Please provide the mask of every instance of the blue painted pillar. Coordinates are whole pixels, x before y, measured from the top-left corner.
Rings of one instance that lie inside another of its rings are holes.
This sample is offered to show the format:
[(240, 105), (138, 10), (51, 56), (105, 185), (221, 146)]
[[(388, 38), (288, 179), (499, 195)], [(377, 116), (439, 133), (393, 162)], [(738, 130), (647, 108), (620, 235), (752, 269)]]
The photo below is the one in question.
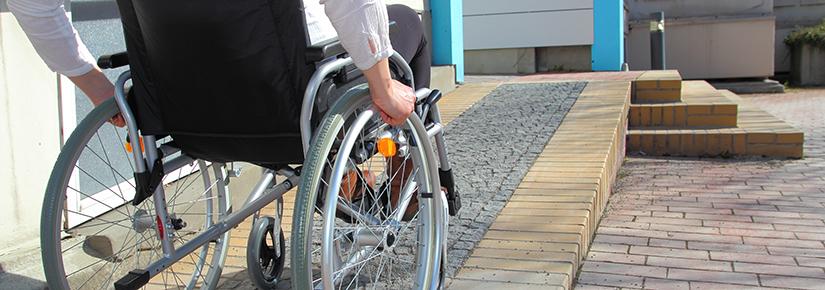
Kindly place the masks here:
[(624, 56), (624, 0), (593, 0), (594, 6), (594, 42), (592, 46), (592, 69), (595, 71), (620, 71), (622, 65), (625, 61)]
[(432, 36), (431, 45), (434, 65), (454, 65), (456, 72), (456, 83), (464, 83), (463, 13), (462, 4), (462, 0), (430, 0), (429, 5), (431, 10)]

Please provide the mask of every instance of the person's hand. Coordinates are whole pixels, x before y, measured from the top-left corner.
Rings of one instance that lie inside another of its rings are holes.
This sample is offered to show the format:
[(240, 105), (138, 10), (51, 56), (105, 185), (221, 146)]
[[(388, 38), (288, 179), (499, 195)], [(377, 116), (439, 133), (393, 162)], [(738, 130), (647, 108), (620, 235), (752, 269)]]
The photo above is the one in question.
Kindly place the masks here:
[(397, 81), (392, 79), (389, 69), (389, 62), (386, 58), (379, 61), (371, 67), (363, 71), (369, 84), (370, 95), (374, 105), (380, 112), (381, 117), (383, 121), (393, 126), (397, 126), (403, 124), (414, 108), (416, 98), (413, 89)]
[[(114, 96), (114, 86), (99, 69), (95, 67), (87, 73), (82, 75), (68, 77), (71, 81), (87, 95), (92, 103), (96, 107)], [(120, 113), (117, 113), (109, 122), (118, 127), (125, 127), (126, 123), (124, 119)]]
[(387, 123), (393, 126), (398, 126), (404, 123), (414, 109), (416, 97), (411, 88), (395, 80), (391, 80), (388, 90), (375, 90), (371, 89), (371, 97), (375, 107), (379, 109), (382, 120)]

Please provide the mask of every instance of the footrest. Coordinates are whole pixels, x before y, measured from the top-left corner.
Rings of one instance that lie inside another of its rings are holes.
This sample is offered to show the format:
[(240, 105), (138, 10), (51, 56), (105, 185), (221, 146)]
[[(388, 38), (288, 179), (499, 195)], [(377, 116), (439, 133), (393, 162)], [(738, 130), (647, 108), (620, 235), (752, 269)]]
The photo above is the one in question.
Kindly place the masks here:
[(114, 284), (116, 290), (127, 290), (138, 289), (142, 287), (148, 283), (150, 279), (149, 271), (145, 270), (131, 270), (128, 274), (117, 281)]
[(439, 174), (441, 185), (447, 189), (447, 195), (448, 209), (450, 216), (455, 216), (461, 208), (461, 203), (460, 196), (455, 189), (454, 177), (451, 170), (443, 170), (439, 169)]

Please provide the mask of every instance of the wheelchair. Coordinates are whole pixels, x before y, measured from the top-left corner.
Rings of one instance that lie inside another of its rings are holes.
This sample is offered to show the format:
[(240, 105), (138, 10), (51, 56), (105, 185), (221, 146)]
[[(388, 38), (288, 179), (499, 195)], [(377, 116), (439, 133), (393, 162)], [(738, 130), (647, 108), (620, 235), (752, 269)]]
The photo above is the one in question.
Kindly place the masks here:
[[(436, 90), (418, 89), (415, 112), (398, 128), (384, 123), (372, 105), (366, 84), (352, 84), (352, 62), (337, 41), (306, 49), (306, 58), (316, 66), (301, 100), (299, 127), (301, 144), (290, 144), (290, 148), (300, 148), (301, 164), (254, 163), (263, 167), (260, 179), (251, 189), (243, 205), (233, 207), (228, 185), (238, 174), (234, 167), (236, 160), (210, 156), (210, 152), (189, 151), (177, 134), (149, 134), (141, 127), (129, 84), (133, 74), (126, 70), (116, 81), (116, 97), (94, 108), (78, 125), (62, 148), (49, 180), (42, 209), (41, 228), (41, 249), (46, 278), (51, 289), (92, 289), (217, 288), (230, 248), (230, 231), (252, 216), (252, 228), (246, 243), (246, 263), (251, 281), (260, 289), (274, 288), (283, 282), (285, 267), (290, 264), (292, 289), (443, 289), (448, 220), (461, 206), (455, 189), (437, 102), (442, 95)], [(390, 57), (394, 75), (408, 86), (414, 84), (412, 72), (404, 59), (397, 54)], [(128, 65), (138, 57), (124, 52), (99, 58), (100, 68), (114, 68)], [(287, 238), (284, 229), (284, 193), (298, 187)], [(318, 101), (330, 85), (347, 88), (320, 114)], [(121, 129), (109, 121), (121, 115), (128, 125)]]

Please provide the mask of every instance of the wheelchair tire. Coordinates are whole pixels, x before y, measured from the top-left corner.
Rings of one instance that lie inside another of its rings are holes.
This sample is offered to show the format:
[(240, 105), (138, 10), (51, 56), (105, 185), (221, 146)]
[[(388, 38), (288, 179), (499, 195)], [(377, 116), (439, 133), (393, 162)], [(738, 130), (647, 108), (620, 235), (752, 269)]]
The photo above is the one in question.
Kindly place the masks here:
[[(114, 100), (110, 99), (92, 110), (77, 127), (61, 150), (47, 185), (41, 214), (41, 250), (46, 279), (50, 289), (107, 289), (130, 271), (144, 268), (162, 255), (154, 210), (155, 206), (153, 199), (149, 198), (137, 206), (132, 206), (130, 195), (134, 194), (134, 161), (128, 147), (134, 150), (143, 150), (138, 143), (141, 138), (132, 138), (133, 144), (126, 146), (126, 128), (119, 128), (107, 122), (119, 112)], [(198, 160), (181, 164), (176, 171), (167, 171), (161, 187), (166, 194), (166, 206), (171, 217), (175, 219), (174, 227), (165, 229), (165, 236), (177, 246), (200, 233), (208, 226), (228, 214), (230, 207), (230, 197), (225, 183), (226, 171), (223, 164)], [(218, 239), (206, 243), (184, 258), (153, 277), (146, 287), (183, 288), (216, 288), (229, 243), (228, 231)]]
[[(251, 230), (247, 246), (247, 270), (254, 284), (260, 289), (276, 289), (277, 285), (281, 280), (281, 275), (284, 269), (286, 257), (285, 236), (279, 225), (277, 230), (278, 237), (274, 236), (276, 229), (275, 219), (267, 216), (263, 216), (256, 221)], [(274, 245), (277, 240), (278, 245)]]
[[(431, 177), (436, 173), (431, 154), (425, 154), (426, 150), (434, 150), (420, 120), (415, 114), (398, 130), (383, 123), (378, 116), (371, 116), (366, 112), (371, 105), (367, 87), (363, 85), (351, 89), (338, 101), (321, 122), (304, 163), (301, 185), (296, 196), (291, 241), (292, 289), (315, 289), (332, 287), (336, 289), (434, 289), (440, 287), (443, 250), (436, 228), (447, 226), (436, 223), (438, 213), (445, 212), (444, 204), (418, 195), (417, 210), (411, 219), (395, 217), (409, 213), (404, 209), (395, 208), (397, 204), (404, 204), (401, 193), (393, 193), (393, 186), (382, 186), (391, 183), (397, 178), (402, 178), (396, 191), (414, 192), (427, 181), (429, 188), (440, 188)], [(410, 141), (402, 169), (394, 168), (391, 160), (371, 152), (364, 162), (363, 151), (353, 151), (372, 147), (368, 144), (388, 128), (399, 134), (407, 134)], [(348, 181), (353, 165), (366, 177), (368, 171), (375, 175), (377, 184), (365, 185), (356, 188), (371, 186), (373, 190), (365, 191), (359, 201), (352, 199), (342, 204), (339, 188), (345, 174)], [(339, 214), (347, 205), (351, 211), (360, 211), (361, 217), (343, 218)], [(412, 164), (412, 169), (404, 169), (405, 164)], [(350, 168), (346, 173), (341, 168)], [(363, 201), (371, 197), (370, 203)], [(348, 139), (349, 134), (357, 137)], [(341, 160), (347, 164), (339, 165)]]

